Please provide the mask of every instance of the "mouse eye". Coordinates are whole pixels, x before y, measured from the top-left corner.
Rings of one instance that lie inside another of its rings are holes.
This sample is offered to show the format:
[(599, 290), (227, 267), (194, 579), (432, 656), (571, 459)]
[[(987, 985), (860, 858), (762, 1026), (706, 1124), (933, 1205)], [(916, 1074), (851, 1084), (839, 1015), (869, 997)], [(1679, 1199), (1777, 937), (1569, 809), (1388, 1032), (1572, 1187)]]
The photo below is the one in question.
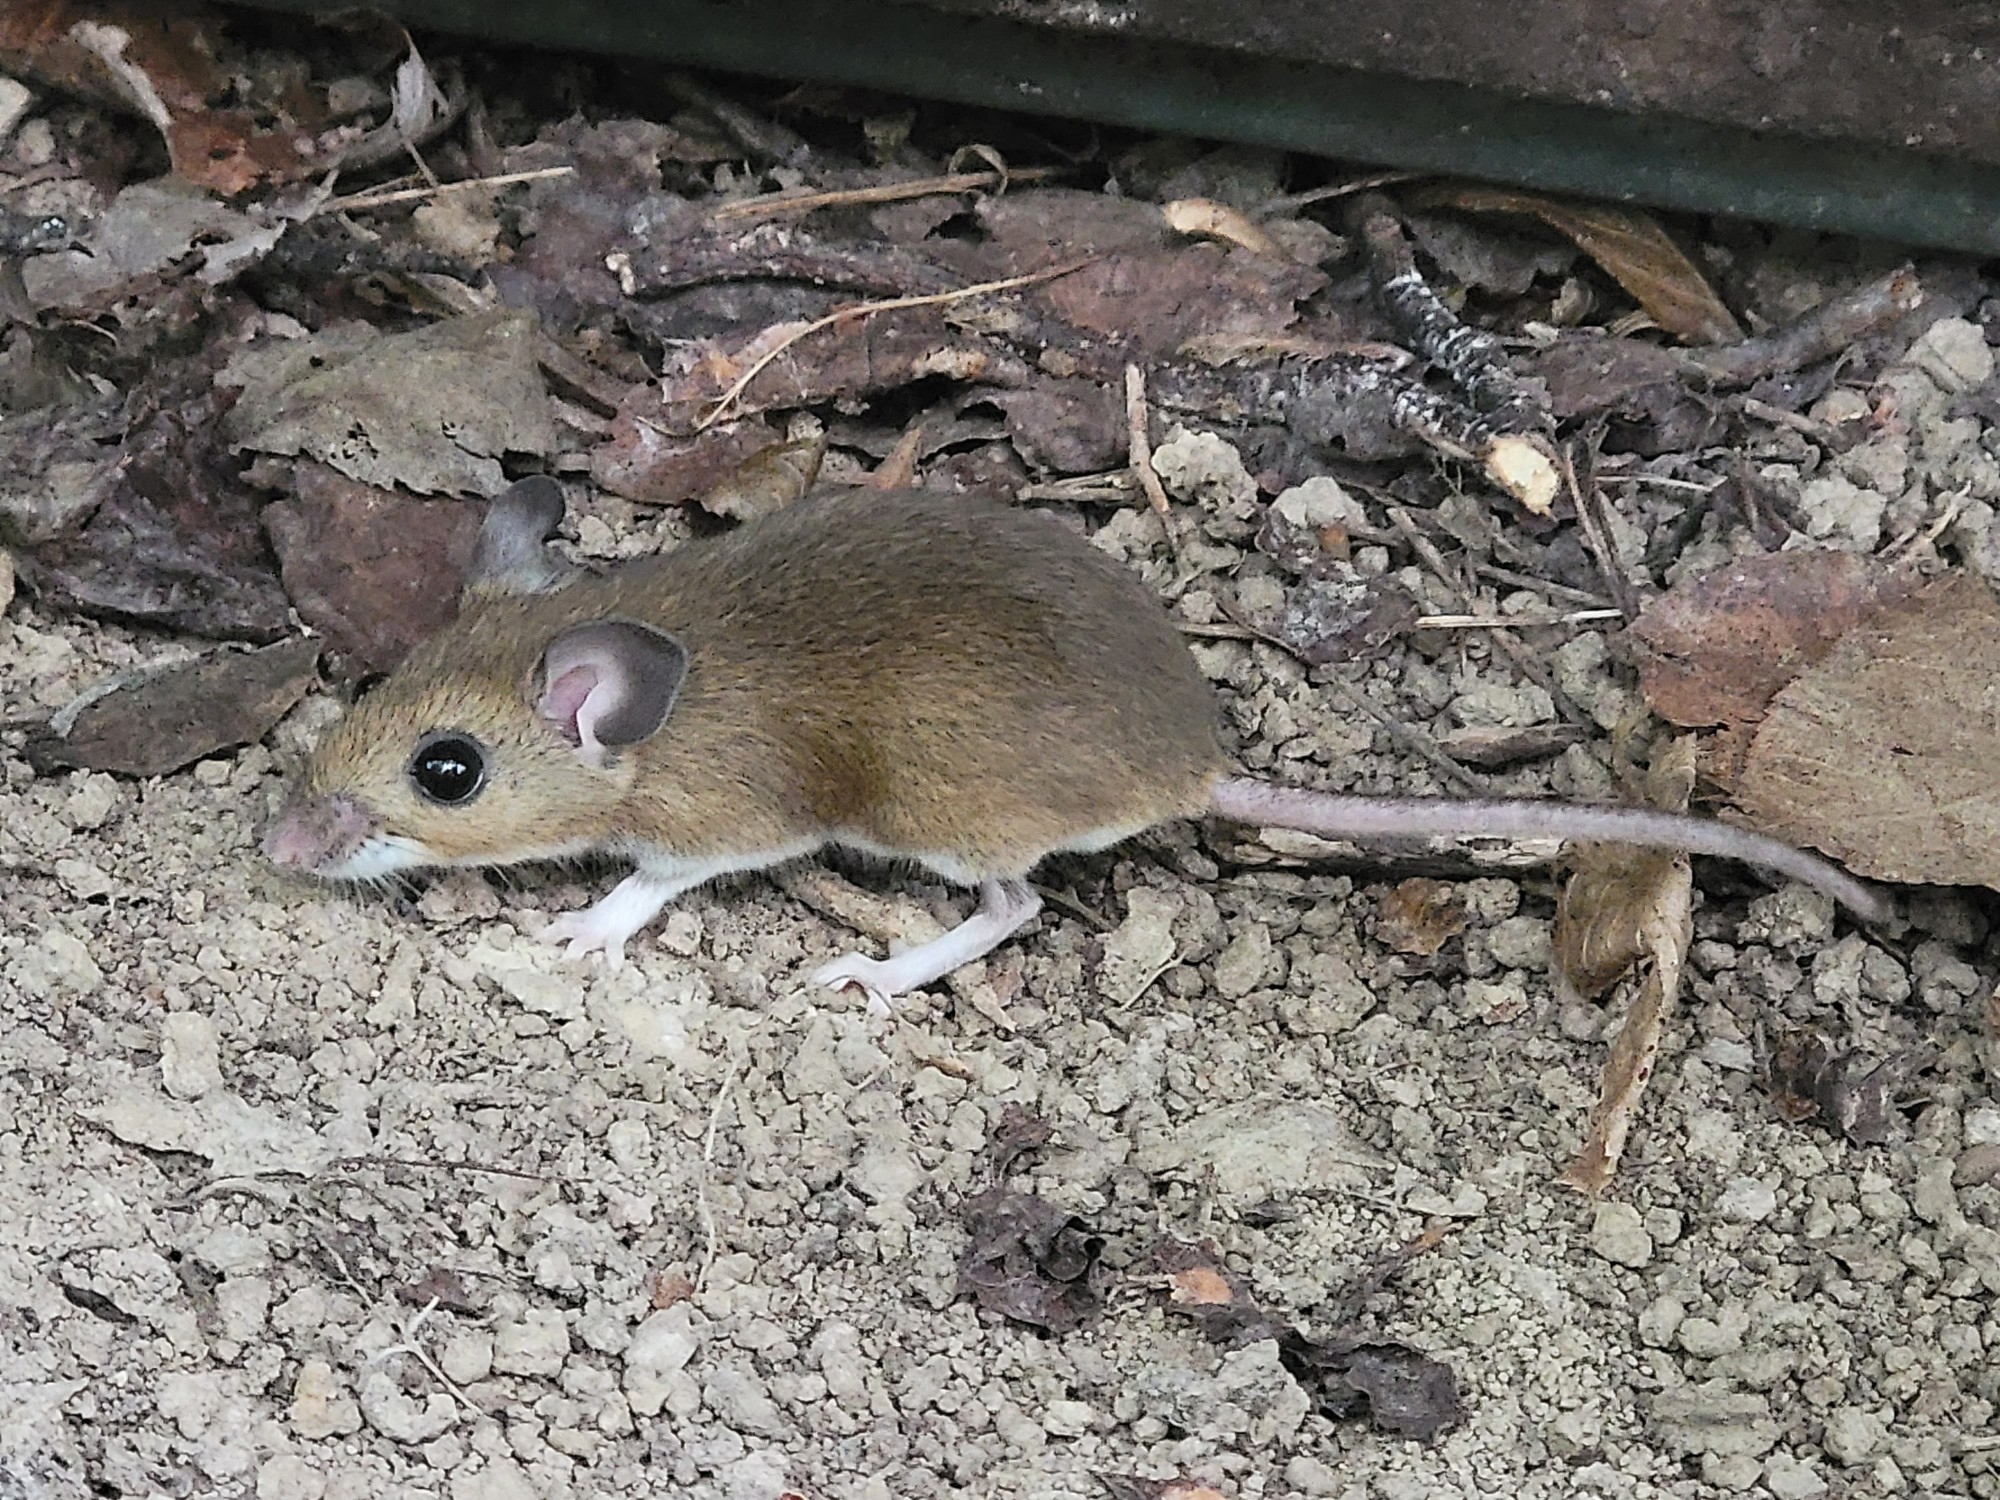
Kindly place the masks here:
[(463, 733), (444, 733), (428, 739), (420, 745), (409, 767), (409, 775), (419, 792), (430, 801), (443, 805), (458, 805), (471, 800), (482, 788), (486, 775), (485, 755), (478, 743)]

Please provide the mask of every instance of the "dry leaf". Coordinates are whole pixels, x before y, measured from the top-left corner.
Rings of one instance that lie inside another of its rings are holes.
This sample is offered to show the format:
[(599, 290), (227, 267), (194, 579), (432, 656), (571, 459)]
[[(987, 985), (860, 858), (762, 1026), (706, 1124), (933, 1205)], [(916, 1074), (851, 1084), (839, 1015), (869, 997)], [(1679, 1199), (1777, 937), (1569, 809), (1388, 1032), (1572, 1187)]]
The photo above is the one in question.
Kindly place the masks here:
[(1994, 746), (2000, 743), (2000, 607), (1989, 585), (1971, 573), (1953, 573), (1926, 586), (1914, 596), (1848, 631), (1825, 659), (1778, 693), (1748, 751), (1734, 797), (1748, 820), (1770, 833), (1827, 852), (1861, 875), (1889, 882), (1982, 885), (2000, 890), (2000, 780), (1993, 775)]
[(1232, 1291), (1227, 1281), (1217, 1269), (1211, 1266), (1200, 1265), (1188, 1267), (1170, 1274), (1168, 1278), (1172, 1301), (1178, 1305), (1226, 1305), (1231, 1301)]
[(1823, 658), (1847, 629), (1914, 590), (1923, 580), (1911, 570), (1839, 550), (1804, 550), (1751, 557), (1677, 586), (1648, 603), (1630, 632), (1647, 648), (1639, 664), (1642, 691), (1650, 708), (1671, 722), (1685, 727), (1753, 725), (1761, 720), (1772, 698), (1807, 667)]
[[(1644, 981), (1632, 1002), (1602, 1070), (1599, 1096), (1582, 1151), (1561, 1177), (1564, 1184), (1593, 1195), (1602, 1191), (1615, 1171), (1679, 991), (1686, 953), (1692, 938), (1692, 878), (1686, 855), (1595, 844), (1578, 847), (1576, 872), (1565, 885), (1558, 906), (1554, 945), (1562, 977), (1585, 997), (1599, 996), (1636, 964), (1651, 960)], [(1648, 802), (1657, 807), (1684, 812), (1694, 781), (1694, 737), (1686, 736), (1663, 747), (1647, 777)]]
[(758, 450), (734, 468), (706, 492), (695, 497), (702, 509), (719, 518), (745, 522), (777, 511), (800, 499), (812, 486), (828, 446), (823, 431), (814, 437), (771, 444)]
[(1414, 956), (1428, 957), (1437, 953), (1446, 942), (1463, 932), (1468, 923), (1459, 885), (1429, 878), (1413, 878), (1402, 881), (1383, 898), (1378, 914), (1377, 936), (1393, 951)]
[(1450, 189), (1437, 200), (1465, 211), (1532, 215), (1571, 239), (1631, 295), (1659, 327), (1689, 343), (1716, 344), (1741, 341), (1743, 330), (1700, 272), (1654, 219), (1645, 212), (1598, 203), (1578, 203), (1500, 188), (1469, 186)]
[(1279, 249), (1266, 232), (1241, 211), (1207, 198), (1178, 199), (1164, 204), (1161, 211), (1168, 225), (1177, 232), (1189, 236), (1226, 241), (1258, 254), (1278, 255)]
[(1782, 1030), (1766, 1056), (1763, 1081), (1776, 1109), (1787, 1120), (1798, 1122), (1815, 1119), (1859, 1144), (1880, 1144), (1890, 1135), (1891, 1087), (1896, 1072), (1892, 1062), (1838, 1050), (1826, 1037), (1806, 1030)]

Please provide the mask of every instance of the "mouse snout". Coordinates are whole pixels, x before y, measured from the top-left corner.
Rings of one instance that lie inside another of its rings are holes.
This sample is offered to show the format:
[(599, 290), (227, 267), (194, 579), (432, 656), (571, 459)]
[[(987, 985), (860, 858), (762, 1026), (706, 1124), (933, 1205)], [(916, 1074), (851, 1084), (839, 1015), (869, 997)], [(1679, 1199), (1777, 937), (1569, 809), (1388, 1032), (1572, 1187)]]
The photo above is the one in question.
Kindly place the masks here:
[(371, 822), (365, 810), (352, 797), (337, 795), (296, 802), (286, 808), (267, 832), (262, 846), (266, 858), (279, 867), (318, 872), (337, 865), (351, 856), (370, 831)]

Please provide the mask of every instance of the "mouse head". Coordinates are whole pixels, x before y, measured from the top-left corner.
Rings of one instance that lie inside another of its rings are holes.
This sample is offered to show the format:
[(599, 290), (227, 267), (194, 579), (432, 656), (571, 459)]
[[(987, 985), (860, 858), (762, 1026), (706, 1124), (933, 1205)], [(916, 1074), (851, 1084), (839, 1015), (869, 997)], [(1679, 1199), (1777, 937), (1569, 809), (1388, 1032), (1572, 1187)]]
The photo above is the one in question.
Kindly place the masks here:
[(553, 527), (543, 495), (518, 496), (519, 485), (490, 509), (460, 619), (424, 645), (328, 732), (308, 763), (298, 792), (265, 837), (265, 852), (275, 863), (332, 879), (369, 879), (421, 866), (503, 864), (576, 854), (616, 844), (619, 806), (633, 782), (633, 751), (667, 723), (687, 672), (687, 654), (672, 636), (636, 621), (590, 616), (591, 591), (568, 592), (569, 573), (546, 557), (540, 542)]

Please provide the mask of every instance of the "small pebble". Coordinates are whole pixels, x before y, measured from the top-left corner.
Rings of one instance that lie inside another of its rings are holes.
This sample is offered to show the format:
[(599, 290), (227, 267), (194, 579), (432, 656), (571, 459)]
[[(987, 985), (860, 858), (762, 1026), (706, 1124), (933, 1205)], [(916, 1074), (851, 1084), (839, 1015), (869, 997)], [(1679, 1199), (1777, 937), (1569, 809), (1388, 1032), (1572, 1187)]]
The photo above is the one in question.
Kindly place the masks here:
[(1590, 1232), (1590, 1244), (1593, 1251), (1601, 1257), (1614, 1263), (1636, 1269), (1651, 1263), (1655, 1248), (1652, 1238), (1646, 1231), (1639, 1211), (1629, 1204), (1605, 1203), (1598, 1206)]

